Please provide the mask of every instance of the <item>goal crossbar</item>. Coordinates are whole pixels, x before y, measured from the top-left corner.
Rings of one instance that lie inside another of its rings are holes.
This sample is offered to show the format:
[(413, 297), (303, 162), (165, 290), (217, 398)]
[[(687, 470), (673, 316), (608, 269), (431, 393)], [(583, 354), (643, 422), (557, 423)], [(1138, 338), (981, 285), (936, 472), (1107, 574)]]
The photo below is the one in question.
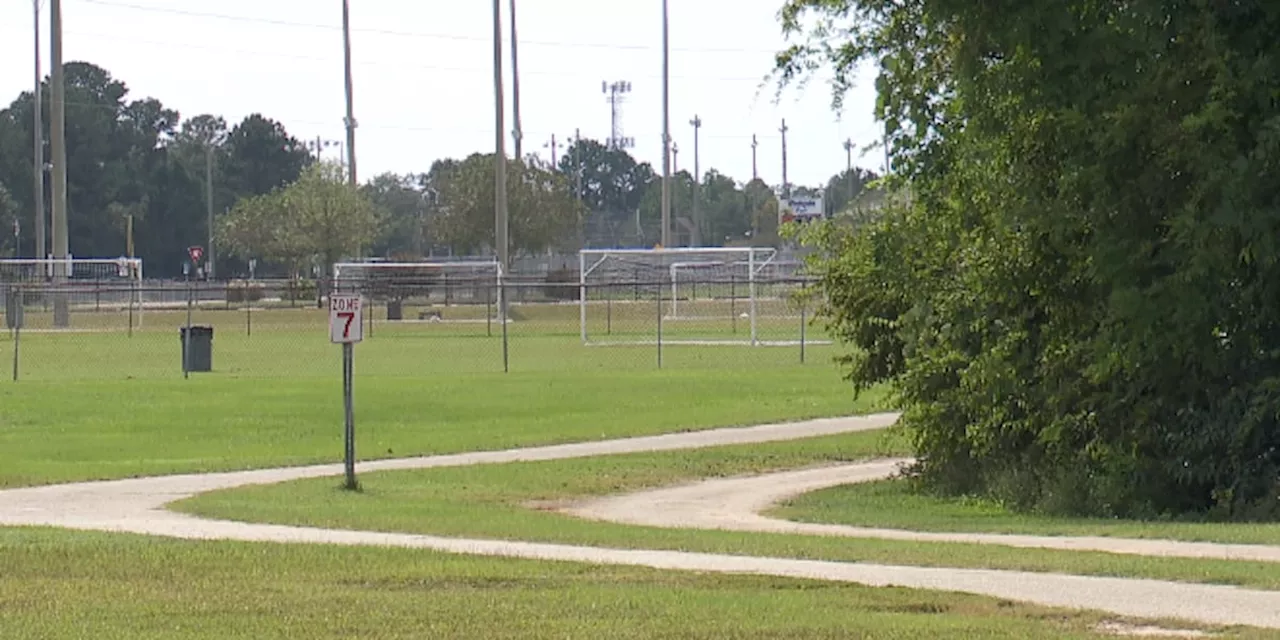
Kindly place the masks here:
[[(678, 272), (682, 269), (702, 267), (745, 267), (748, 292), (748, 314), (750, 325), (750, 344), (759, 344), (756, 280), (758, 275), (776, 260), (777, 250), (771, 247), (683, 247), (648, 249), (584, 249), (579, 252), (579, 276), (580, 338), (585, 345), (590, 343), (587, 318), (589, 279), (612, 259), (637, 270), (644, 268), (652, 270), (656, 280), (665, 276), (668, 282), (647, 283), (661, 288), (664, 283), (671, 289), (672, 311), (674, 315), (678, 298)], [(614, 285), (626, 283), (605, 280), (604, 285)]]

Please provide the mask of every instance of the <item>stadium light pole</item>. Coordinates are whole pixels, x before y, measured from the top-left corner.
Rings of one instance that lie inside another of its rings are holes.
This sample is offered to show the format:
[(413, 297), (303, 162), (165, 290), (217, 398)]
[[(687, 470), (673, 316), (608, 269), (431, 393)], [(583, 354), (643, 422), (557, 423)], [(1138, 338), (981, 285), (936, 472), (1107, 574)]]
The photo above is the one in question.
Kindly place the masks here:
[(493, 0), (493, 21), (495, 125), (495, 247), (499, 263), (498, 302), (499, 319), (502, 330), (504, 372), (509, 371), (509, 363), (507, 313), (508, 304), (505, 286), (505, 281), (509, 264), (508, 215), (505, 144), (502, 51), (501, 0)]
[[(52, 235), (53, 273), (55, 285), (63, 284), (68, 274), (66, 261), (69, 255), (67, 216), (67, 179), (65, 129), (65, 88), (64, 81), (61, 0), (50, 0), (51, 22), (51, 129), (50, 138), (52, 157)], [(65, 328), (71, 324), (67, 296), (60, 293), (54, 296), (54, 327)]]
[(669, 21), (668, 0), (662, 0), (662, 44), (663, 48), (662, 63), (663, 137), (663, 172), (661, 202), (661, 245), (665, 248), (670, 247), (671, 209), (671, 142), (669, 110)]
[(34, 229), (35, 243), (33, 258), (42, 259), (48, 256), (47, 250), (45, 202), (44, 197), (45, 184), (43, 114), (40, 25), (40, 0), (32, 0), (34, 24), (34, 54), (33, 127), (34, 220), (35, 224)]
[(348, 165), (348, 182), (353, 187), (358, 186), (356, 155), (355, 130), (357, 126), (354, 114), (353, 97), (353, 83), (349, 0), (342, 0), (342, 14), (344, 49), (344, 63), (346, 114), (344, 121), (346, 129), (346, 146)]
[(509, 8), (511, 25), (510, 29), (512, 73), (513, 138), (514, 146), (514, 158), (518, 161), (523, 161), (522, 148), (523, 133), (521, 124), (520, 109), (520, 98), (518, 60), (518, 42), (516, 16), (516, 0), (509, 0)]

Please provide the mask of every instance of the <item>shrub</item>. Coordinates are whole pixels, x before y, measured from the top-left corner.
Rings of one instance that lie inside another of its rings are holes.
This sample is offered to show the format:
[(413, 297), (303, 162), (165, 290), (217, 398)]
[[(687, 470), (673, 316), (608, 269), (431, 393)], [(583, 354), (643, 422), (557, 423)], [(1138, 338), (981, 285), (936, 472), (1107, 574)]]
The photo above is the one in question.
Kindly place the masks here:
[(265, 295), (265, 288), (261, 283), (245, 281), (246, 280), (233, 280), (227, 284), (226, 291), (226, 302), (233, 304), (239, 304), (249, 302), (257, 302), (263, 299)]

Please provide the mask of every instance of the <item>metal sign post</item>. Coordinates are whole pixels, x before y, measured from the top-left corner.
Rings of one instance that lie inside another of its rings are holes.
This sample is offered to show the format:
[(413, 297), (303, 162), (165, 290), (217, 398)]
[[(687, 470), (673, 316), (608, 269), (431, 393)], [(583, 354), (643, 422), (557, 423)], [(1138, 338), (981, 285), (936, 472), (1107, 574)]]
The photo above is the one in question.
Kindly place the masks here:
[(187, 291), (187, 311), (185, 332), (183, 338), (183, 349), (182, 362), (184, 379), (189, 379), (190, 363), (190, 345), (194, 297), (191, 279), (191, 271), (197, 268), (203, 256), (203, 248), (198, 246), (192, 246), (187, 249), (190, 262), (184, 265), (183, 269)]
[(344, 409), (344, 466), (346, 479), (345, 488), (349, 490), (357, 490), (358, 486), (355, 474), (355, 441), (353, 399), (353, 345), (363, 340), (364, 320), (362, 297), (357, 294), (331, 294), (329, 298), (329, 330), (331, 342), (342, 345), (342, 361)]

